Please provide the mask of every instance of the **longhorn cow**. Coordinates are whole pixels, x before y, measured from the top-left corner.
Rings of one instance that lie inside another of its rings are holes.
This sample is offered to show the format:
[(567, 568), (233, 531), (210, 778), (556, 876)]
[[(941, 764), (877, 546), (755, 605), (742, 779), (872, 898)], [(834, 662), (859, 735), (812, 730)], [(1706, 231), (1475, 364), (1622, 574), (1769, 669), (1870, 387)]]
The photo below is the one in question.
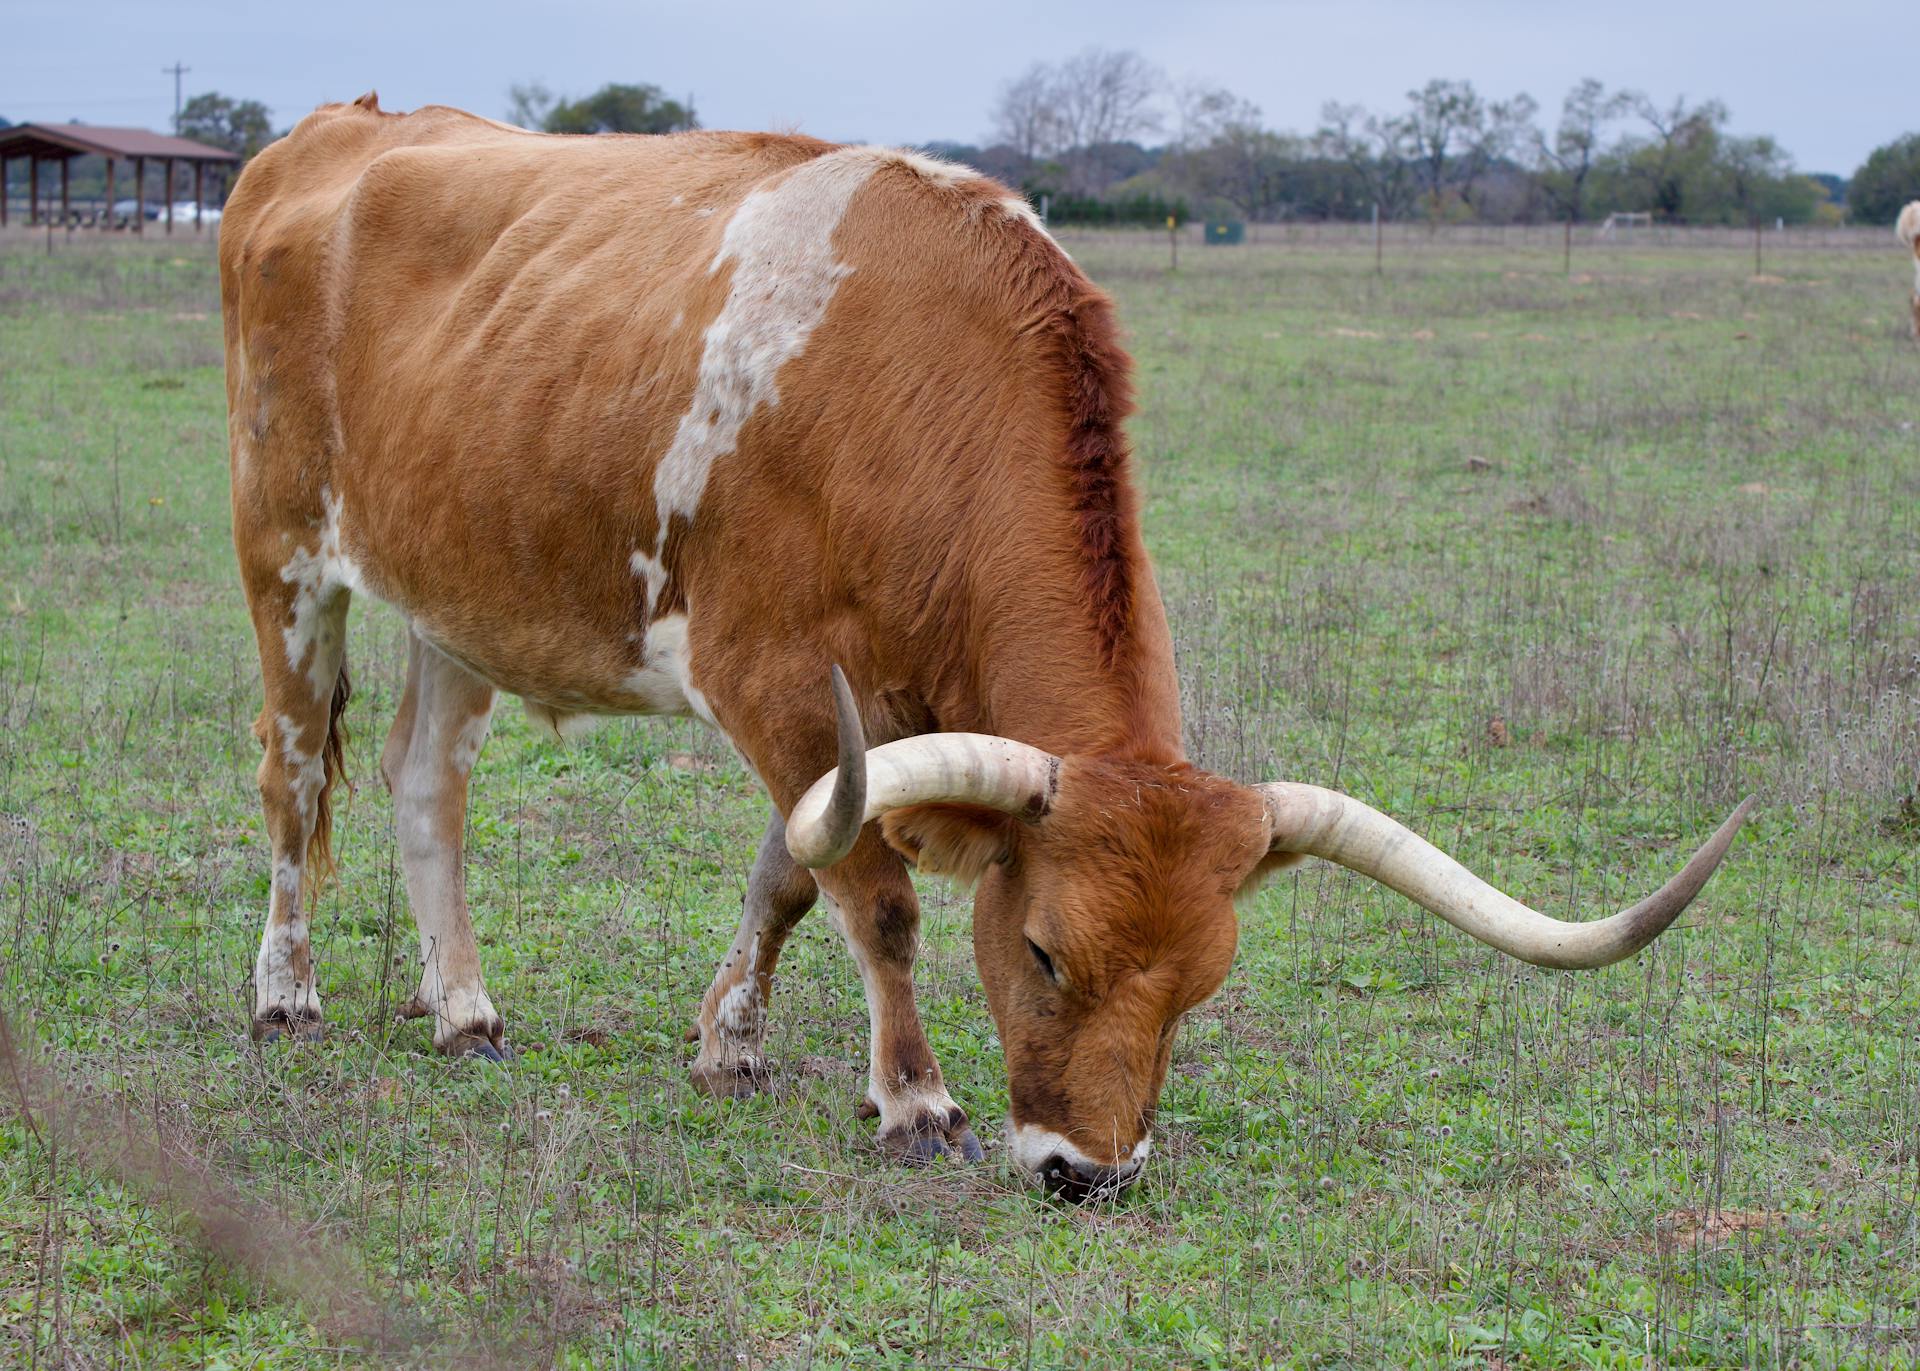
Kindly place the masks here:
[(982, 1151), (923, 1034), (911, 980), (920, 920), (908, 864), (973, 883), (976, 959), (1010, 1072), (1009, 1153), (1030, 1176), (1074, 1196), (1116, 1188), (1140, 1172), (1177, 1024), (1223, 983), (1236, 947), (1235, 899), (1308, 854), (1375, 878), (1504, 953), (1547, 967), (1597, 967), (1631, 955), (1669, 926), (1722, 859), (1746, 805), (1654, 896), (1598, 923), (1561, 923), (1513, 901), (1360, 800), (1305, 784), (1240, 785), (1187, 761), (1168, 624), (1145, 549), (1122, 423), (1132, 401), (1112, 308), (1015, 195), (970, 170), (904, 151), (761, 134), (571, 137), (534, 134), (443, 107), (394, 115), (371, 97), (318, 110), (250, 163), (227, 204), (220, 242), (235, 544), (263, 664), (259, 781), (272, 854), (271, 898), (255, 967), (254, 1036), (318, 1037), (322, 1023), (306, 905), (329, 863), (330, 793), (341, 769), (348, 599), (362, 593), (399, 608), (410, 628), (407, 682), (382, 758), (422, 963), (410, 1013), (431, 1018), (439, 1051), (500, 1057), (505, 1026), (486, 990), (464, 889), (462, 838), (469, 777), (503, 690), (559, 734), (593, 715), (694, 714), (729, 738), (773, 802), (735, 936), (698, 1011), (694, 1081), (722, 1095), (763, 1082), (765, 1011), (783, 943), (818, 898), (853, 954), (871, 1016), (869, 1104), (884, 1148), (906, 1160)]

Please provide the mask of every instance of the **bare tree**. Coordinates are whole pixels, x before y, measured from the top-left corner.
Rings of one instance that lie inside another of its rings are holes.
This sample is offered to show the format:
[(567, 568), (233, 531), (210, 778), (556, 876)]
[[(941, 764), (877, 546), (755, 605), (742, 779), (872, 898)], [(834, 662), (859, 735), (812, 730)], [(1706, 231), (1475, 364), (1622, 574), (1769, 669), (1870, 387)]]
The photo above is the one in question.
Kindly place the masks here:
[(1072, 188), (1089, 193), (1104, 187), (1111, 145), (1126, 142), (1160, 128), (1161, 118), (1154, 101), (1165, 83), (1160, 73), (1133, 51), (1089, 48), (1060, 64), (1052, 75), (1053, 106), (1059, 118), (1061, 142), (1069, 153), (1068, 168)]
[(1564, 98), (1560, 119), (1551, 140), (1538, 130), (1534, 130), (1532, 152), (1543, 173), (1542, 186), (1568, 218), (1577, 221), (1583, 217), (1587, 186), (1600, 152), (1606, 128), (1628, 110), (1630, 97), (1625, 91), (1608, 95), (1603, 84), (1595, 78), (1584, 78)]
[(1471, 82), (1434, 79), (1421, 89), (1409, 91), (1405, 126), (1412, 149), (1412, 159), (1428, 202), (1430, 215), (1437, 220), (1453, 163), (1478, 134), (1487, 114)]
[(1175, 122), (1173, 147), (1178, 150), (1198, 149), (1210, 143), (1226, 128), (1236, 125), (1258, 125), (1262, 119), (1259, 108), (1230, 90), (1200, 81), (1187, 80), (1174, 87), (1171, 95)]
[(1346, 164), (1367, 195), (1389, 218), (1404, 212), (1408, 206), (1412, 184), (1410, 157), (1412, 150), (1410, 131), (1403, 120), (1372, 115), (1359, 105), (1329, 101), (1322, 108), (1322, 125), (1313, 139), (1318, 155)]
[(1685, 181), (1689, 163), (1701, 149), (1709, 152), (1729, 114), (1724, 104), (1711, 99), (1690, 107), (1682, 94), (1669, 105), (1660, 105), (1644, 94), (1632, 92), (1625, 95), (1628, 108), (1648, 126), (1652, 136), (1644, 144), (1645, 155), (1637, 160), (1648, 190), (1651, 207), (1670, 217), (1680, 214), (1685, 198)]
[(1224, 202), (1252, 221), (1270, 217), (1287, 203), (1291, 174), (1301, 157), (1299, 142), (1266, 128), (1259, 107), (1224, 88), (1189, 82), (1173, 91), (1173, 104), (1177, 125), (1174, 141), (1158, 164), (1167, 183), (1200, 200)]
[(1523, 91), (1508, 100), (1489, 102), (1482, 107), (1480, 120), (1464, 131), (1461, 152), (1456, 164), (1456, 180), (1461, 197), (1481, 216), (1485, 217), (1486, 207), (1475, 195), (1476, 190), (1491, 170), (1504, 161), (1511, 161), (1539, 137), (1533, 123), (1539, 105)]
[(1041, 158), (1059, 150), (1061, 122), (1055, 99), (1055, 73), (1046, 63), (1035, 63), (1026, 72), (1002, 85), (993, 113), (992, 139), (1013, 149), (1022, 160), (1023, 168), (1029, 168)]
[(1289, 205), (1293, 169), (1300, 163), (1301, 149), (1297, 139), (1274, 132), (1255, 122), (1233, 122), (1223, 129), (1200, 155), (1205, 192), (1234, 206), (1248, 219), (1258, 221), (1278, 217)]

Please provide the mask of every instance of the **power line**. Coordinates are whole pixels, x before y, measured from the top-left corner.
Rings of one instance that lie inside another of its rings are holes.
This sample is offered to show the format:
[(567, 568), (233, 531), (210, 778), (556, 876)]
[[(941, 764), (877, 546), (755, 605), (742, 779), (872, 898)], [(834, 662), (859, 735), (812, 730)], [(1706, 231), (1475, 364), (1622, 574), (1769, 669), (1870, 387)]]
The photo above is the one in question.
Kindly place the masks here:
[(162, 74), (173, 74), (175, 82), (175, 96), (174, 129), (175, 134), (179, 134), (182, 109), (182, 76), (192, 70), (177, 59), (172, 67), (161, 69)]

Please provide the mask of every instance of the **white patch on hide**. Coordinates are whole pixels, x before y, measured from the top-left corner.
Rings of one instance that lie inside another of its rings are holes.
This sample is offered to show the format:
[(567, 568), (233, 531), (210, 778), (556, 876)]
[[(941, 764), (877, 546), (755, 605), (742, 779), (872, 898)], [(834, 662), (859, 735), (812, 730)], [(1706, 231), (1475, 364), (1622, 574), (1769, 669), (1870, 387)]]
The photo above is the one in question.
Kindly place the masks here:
[(282, 714), (277, 717), (283, 761), (297, 809), (304, 823), (311, 823), (315, 816), (316, 799), (325, 781), (324, 759), (320, 753), (307, 754), (298, 746), (302, 731), (290, 715)]
[(840, 281), (853, 269), (833, 258), (832, 238), (851, 200), (880, 163), (874, 149), (842, 149), (793, 168), (771, 185), (748, 194), (728, 223), (709, 275), (733, 264), (727, 300), (707, 331), (692, 400), (655, 472), (654, 491), (659, 520), (654, 554), (663, 552), (670, 519), (677, 514), (691, 521), (695, 517), (714, 461), (735, 451), (742, 428), (757, 410), (778, 405), (777, 375), (782, 364), (797, 356), (823, 318)]
[(666, 579), (666, 569), (661, 561), (637, 548), (630, 556), (630, 567), (633, 575), (644, 579), (647, 586), (647, 602), (650, 612), (664, 586)]
[(877, 151), (887, 159), (904, 165), (931, 182), (943, 186), (952, 186), (964, 180), (978, 179), (980, 174), (971, 167), (908, 149), (896, 148), (892, 149), (862, 149), (871, 152)]
[(559, 743), (570, 742), (596, 731), (606, 720), (606, 716), (584, 713), (563, 711), (537, 700), (523, 699), (522, 704), (526, 717), (548, 741)]
[(470, 716), (456, 731), (449, 750), (449, 761), (463, 777), (471, 774), (490, 731), (492, 713), (490, 709), (485, 712)]
[(1042, 234), (1047, 234), (1047, 229), (1037, 213), (1025, 198), (1018, 196), (1009, 196), (999, 202), (1000, 209), (1010, 218), (1026, 224)]
[(642, 667), (629, 674), (623, 685), (628, 693), (638, 698), (641, 713), (693, 715), (718, 728), (703, 693), (692, 683), (692, 664), (687, 639), (689, 618), (684, 613), (664, 616), (648, 625), (645, 635)]
[(301, 863), (283, 856), (273, 863), (271, 901), (255, 963), (255, 1017), (264, 1020), (277, 1009), (290, 1017), (320, 1016), (318, 996), (314, 985), (297, 983), (293, 969), (297, 956), (310, 963), (307, 919), (301, 903)]
[(340, 645), (332, 642), (330, 636), (343, 631), (337, 622), (330, 622), (326, 613), (341, 590), (364, 594), (368, 592), (363, 574), (344, 549), (342, 537), (343, 502), (323, 486), (321, 493), (323, 510), (314, 547), (296, 549), (279, 571), (280, 578), (294, 589), (290, 623), (282, 631), (289, 668), (306, 674), (316, 699), (326, 698), (334, 689)]
[(715, 1027), (726, 1037), (735, 1042), (757, 1047), (760, 1036), (761, 1017), (757, 971), (761, 940), (757, 931), (752, 937), (742, 963), (739, 980), (725, 992), (715, 1009), (714, 1018)]

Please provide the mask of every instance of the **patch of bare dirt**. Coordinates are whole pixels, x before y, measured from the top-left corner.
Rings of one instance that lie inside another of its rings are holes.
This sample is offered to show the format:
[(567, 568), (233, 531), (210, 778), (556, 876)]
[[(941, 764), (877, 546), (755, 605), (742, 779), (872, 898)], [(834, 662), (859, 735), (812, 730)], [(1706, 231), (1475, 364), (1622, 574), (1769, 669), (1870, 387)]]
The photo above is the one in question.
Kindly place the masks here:
[(1789, 1219), (1785, 1211), (1729, 1209), (1721, 1209), (1704, 1213), (1687, 1210), (1672, 1211), (1656, 1221), (1656, 1240), (1663, 1254), (1688, 1246), (1700, 1248), (1720, 1246), (1745, 1234), (1762, 1232), (1788, 1227)]

